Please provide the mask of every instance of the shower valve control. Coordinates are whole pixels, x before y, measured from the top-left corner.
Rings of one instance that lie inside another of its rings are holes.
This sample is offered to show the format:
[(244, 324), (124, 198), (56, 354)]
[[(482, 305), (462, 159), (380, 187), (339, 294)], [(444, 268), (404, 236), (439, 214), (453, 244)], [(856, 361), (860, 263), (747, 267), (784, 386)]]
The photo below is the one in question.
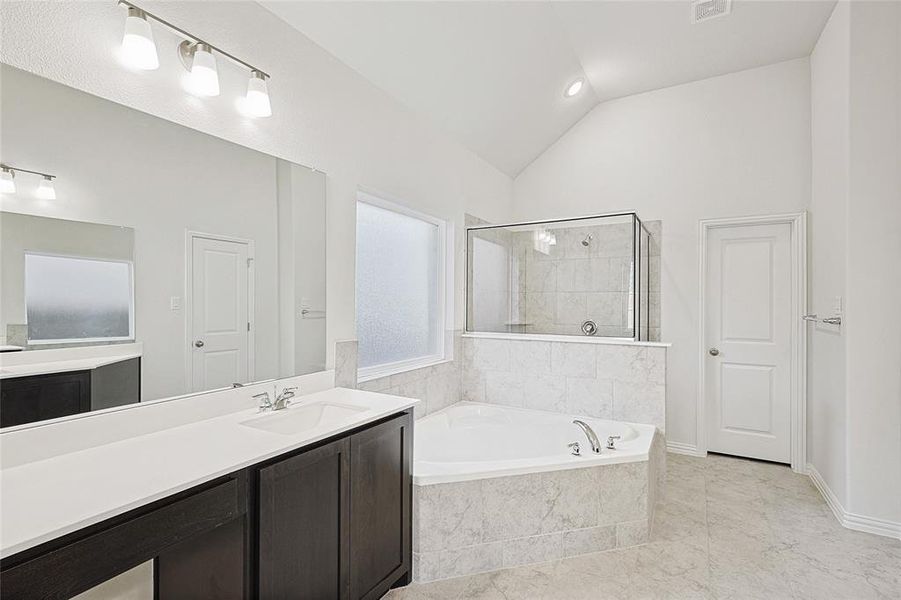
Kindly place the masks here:
[(576, 441), (571, 443), (566, 446), (571, 449), (571, 454), (575, 456), (581, 456), (580, 442)]

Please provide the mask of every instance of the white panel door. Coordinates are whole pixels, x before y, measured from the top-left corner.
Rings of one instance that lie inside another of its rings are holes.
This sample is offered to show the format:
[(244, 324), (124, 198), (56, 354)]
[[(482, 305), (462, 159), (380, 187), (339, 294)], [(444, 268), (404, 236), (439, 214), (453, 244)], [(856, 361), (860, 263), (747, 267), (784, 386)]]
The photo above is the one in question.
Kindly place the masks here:
[(201, 391), (229, 386), (234, 383), (246, 383), (252, 375), (249, 371), (249, 333), (250, 325), (248, 301), (249, 277), (249, 248), (247, 243), (194, 236), (192, 240), (191, 299), (192, 328), (191, 339), (192, 391)]
[(791, 305), (792, 254), (791, 249), (791, 224), (775, 224), (721, 227), (708, 229), (705, 316), (706, 348), (701, 349), (705, 354), (708, 451), (786, 463), (791, 462), (791, 350), (792, 346)]

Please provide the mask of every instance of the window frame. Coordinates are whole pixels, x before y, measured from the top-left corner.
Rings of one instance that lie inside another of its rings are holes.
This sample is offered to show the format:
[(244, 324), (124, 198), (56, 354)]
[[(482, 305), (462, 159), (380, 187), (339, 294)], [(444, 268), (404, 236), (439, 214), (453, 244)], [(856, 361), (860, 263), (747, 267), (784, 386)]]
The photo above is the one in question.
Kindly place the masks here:
[[(25, 250), (23, 261), (23, 280), (27, 282), (27, 256), (36, 256), (100, 262), (126, 264), (128, 268), (129, 306), (129, 336), (79, 338), (31, 339), (29, 336), (26, 322), (26, 341), (29, 346), (54, 345), (70, 345), (93, 344), (109, 342), (132, 342), (136, 341), (135, 332), (135, 290), (134, 261), (130, 260), (71, 254)], [(23, 288), (25, 312), (27, 316), (28, 299), (26, 283)]]
[[(453, 350), (448, 341), (447, 331), (453, 329), (454, 308), (453, 222), (419, 211), (381, 193), (358, 189), (355, 208), (361, 203), (409, 217), (437, 226), (438, 231), (437, 284), (437, 311), (436, 320), (438, 353), (404, 360), (358, 368), (357, 375), (358, 382), (364, 382), (445, 362), (453, 359)], [(354, 277), (354, 309), (355, 333), (359, 297), (357, 291), (355, 270)], [(356, 247), (354, 255), (356, 261)]]

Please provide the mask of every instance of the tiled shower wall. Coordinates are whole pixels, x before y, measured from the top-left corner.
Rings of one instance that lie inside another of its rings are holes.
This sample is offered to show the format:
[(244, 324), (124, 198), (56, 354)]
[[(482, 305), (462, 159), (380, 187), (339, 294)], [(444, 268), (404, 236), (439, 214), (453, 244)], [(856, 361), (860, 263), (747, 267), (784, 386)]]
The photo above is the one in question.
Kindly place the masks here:
[(465, 336), (463, 343), (462, 399), (470, 401), (490, 403), (656, 425), (662, 432), (665, 428), (665, 408), (666, 346), (662, 344), (603, 344), (585, 341), (562, 342), (550, 341), (495, 339)]
[(464, 336), (454, 332), (454, 360), (359, 383), (356, 379), (356, 340), (338, 342), (336, 349), (336, 385), (415, 398), (423, 401), (415, 408), (415, 417), (419, 418), (462, 400), (490, 403), (624, 421), (652, 424), (665, 431), (666, 371), (666, 344), (607, 343), (496, 339)]
[[(473, 298), (469, 321), (475, 331), (542, 333), (580, 335), (580, 325), (589, 318), (599, 326), (598, 335), (612, 337), (631, 337), (632, 288), (633, 232), (631, 222), (554, 229), (558, 244), (549, 247), (547, 254), (534, 249), (532, 231), (519, 232), (502, 229), (480, 230), (476, 235), (481, 243), (469, 271), (474, 274), (468, 283), (472, 290)], [(660, 221), (649, 221), (644, 224), (651, 234), (641, 267), (648, 272), (648, 340), (660, 340), (660, 244), (662, 225)], [(590, 235), (588, 246), (581, 244)], [(472, 278), (478, 282), (473, 288)]]

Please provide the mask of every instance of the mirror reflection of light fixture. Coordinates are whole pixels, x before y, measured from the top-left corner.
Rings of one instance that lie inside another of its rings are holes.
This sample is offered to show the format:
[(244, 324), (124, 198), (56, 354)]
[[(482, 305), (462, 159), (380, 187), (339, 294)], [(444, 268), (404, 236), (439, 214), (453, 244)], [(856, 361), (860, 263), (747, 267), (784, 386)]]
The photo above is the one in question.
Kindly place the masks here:
[(178, 54), (189, 74), (184, 84), (188, 91), (199, 96), (212, 97), (220, 95), (220, 86), (215, 52), (250, 71), (247, 94), (237, 103), (241, 112), (252, 117), (269, 117), (272, 113), (267, 82), (269, 75), (256, 67), (213, 45), (126, 0), (118, 1), (128, 9), (122, 46), (123, 60), (129, 65), (146, 70), (158, 68), (159, 62), (149, 21), (157, 22), (183, 39), (178, 48)]
[(151, 28), (144, 12), (136, 7), (128, 7), (122, 46), (122, 57), (125, 63), (132, 67), (144, 70), (156, 70), (159, 66), (156, 46), (153, 37)]
[(17, 190), (15, 179), (16, 174), (26, 173), (40, 176), (42, 179), (35, 193), (39, 199), (56, 200), (56, 194), (53, 180), (55, 176), (47, 173), (15, 167), (6, 164), (0, 163), (0, 192), (14, 194)]
[(535, 250), (544, 254), (550, 254), (550, 247), (557, 245), (556, 234), (546, 229), (541, 230), (533, 230), (533, 246)]
[(16, 192), (15, 177), (15, 173), (10, 167), (3, 166), (0, 172), (0, 193), (14, 194)]
[(44, 175), (42, 180), (36, 192), (36, 196), (41, 199), (48, 200), (56, 200), (56, 194), (52, 176)]

